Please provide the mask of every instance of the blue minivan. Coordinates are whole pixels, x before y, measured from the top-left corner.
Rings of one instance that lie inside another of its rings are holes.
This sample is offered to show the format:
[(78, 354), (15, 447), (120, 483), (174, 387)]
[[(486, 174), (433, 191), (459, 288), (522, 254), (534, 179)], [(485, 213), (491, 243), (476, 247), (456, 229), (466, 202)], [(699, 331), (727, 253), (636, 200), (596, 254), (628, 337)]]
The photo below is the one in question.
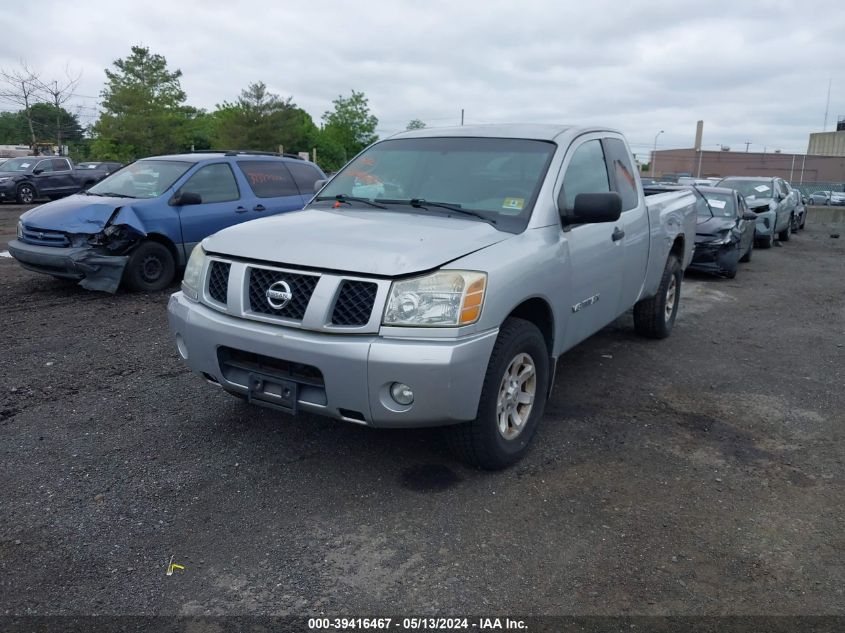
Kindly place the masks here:
[(318, 166), (300, 158), (256, 152), (221, 151), (152, 157), (136, 161), (83, 192), (33, 208), (21, 215), (17, 230), (17, 238), (9, 243), (9, 252), (25, 268), (57, 277), (76, 280), (87, 289), (115, 292), (122, 281), (131, 289), (146, 291), (162, 290), (171, 283), (196, 244), (206, 237), (226, 227), (260, 217), (301, 209), (313, 196), (316, 181), (326, 178)]

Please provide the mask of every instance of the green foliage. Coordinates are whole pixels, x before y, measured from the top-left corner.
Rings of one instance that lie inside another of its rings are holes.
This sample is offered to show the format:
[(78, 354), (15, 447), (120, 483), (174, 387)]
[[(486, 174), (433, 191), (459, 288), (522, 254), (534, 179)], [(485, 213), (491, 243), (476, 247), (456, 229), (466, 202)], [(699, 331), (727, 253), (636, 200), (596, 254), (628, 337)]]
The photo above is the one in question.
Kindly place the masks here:
[(216, 121), (215, 147), (227, 149), (248, 149), (266, 151), (277, 151), (280, 146), (287, 152), (310, 151), (317, 133), (317, 129), (309, 115), (294, 104), (290, 98), (283, 100), (276, 94), (268, 92), (265, 84), (259, 81), (250, 85), (242, 91), (236, 103), (225, 102), (218, 106), (214, 114)]
[(181, 70), (169, 71), (164, 56), (150, 53), (147, 47), (133, 46), (129, 57), (114, 61), (114, 70), (105, 69), (107, 81), (102, 93), (103, 112), (93, 129), (96, 139), (92, 145), (92, 151), (100, 159), (113, 159), (126, 162), (145, 156), (183, 151), (190, 148), (192, 129), (191, 123), (196, 118), (197, 110), (183, 106), (186, 96), (180, 85)]
[(407, 124), (406, 130), (411, 130), (424, 129), (426, 126), (422, 120), (418, 119), (413, 119)]
[(339, 96), (333, 101), (334, 109), (324, 113), (323, 118), (324, 126), (323, 131), (332, 144), (338, 144), (344, 150), (344, 162), (352, 158), (364, 148), (379, 138), (375, 132), (379, 120), (369, 112), (368, 101), (364, 94), (353, 90), (350, 97), (346, 98)]
[[(0, 112), (0, 144), (20, 144), (29, 145), (29, 130), (25, 112), (22, 110), (18, 112)], [(46, 103), (37, 103), (32, 105), (31, 110), (32, 121), (37, 143), (56, 143), (56, 120), (57, 110), (56, 106)], [(83, 130), (80, 125), (78, 118), (63, 108), (58, 108), (59, 122), (61, 127), (63, 144), (81, 140), (83, 136)]]

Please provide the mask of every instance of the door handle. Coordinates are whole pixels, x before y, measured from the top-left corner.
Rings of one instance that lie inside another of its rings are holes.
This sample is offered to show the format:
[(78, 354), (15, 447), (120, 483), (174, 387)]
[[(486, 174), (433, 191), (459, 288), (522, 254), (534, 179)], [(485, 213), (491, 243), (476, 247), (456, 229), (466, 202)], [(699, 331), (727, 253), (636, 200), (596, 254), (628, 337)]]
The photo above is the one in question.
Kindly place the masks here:
[(615, 227), (614, 231), (612, 235), (612, 240), (615, 242), (620, 240), (625, 236), (625, 232), (618, 227)]
[(252, 209), (255, 211), (263, 211), (267, 209), (263, 206), (264, 205), (259, 204)]
[(235, 209), (236, 214), (237, 213), (243, 213), (247, 211), (246, 207), (240, 206)]

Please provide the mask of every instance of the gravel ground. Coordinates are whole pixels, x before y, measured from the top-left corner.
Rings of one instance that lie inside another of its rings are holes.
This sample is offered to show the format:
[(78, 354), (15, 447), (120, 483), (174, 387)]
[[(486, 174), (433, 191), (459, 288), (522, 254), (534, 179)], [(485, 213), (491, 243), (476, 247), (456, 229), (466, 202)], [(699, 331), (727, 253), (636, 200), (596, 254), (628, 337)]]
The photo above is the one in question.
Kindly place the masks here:
[[(845, 239), (831, 239), (831, 228), (812, 224), (782, 247), (756, 252), (734, 281), (688, 275), (676, 329), (668, 341), (638, 339), (627, 316), (564, 356), (535, 448), (523, 462), (501, 473), (469, 470), (447, 455), (439, 431), (379, 431), (305, 415), (295, 418), (247, 406), (189, 373), (177, 357), (165, 324), (168, 293), (103, 295), (23, 270), (11, 259), (0, 257), (0, 614), (329, 614), (334, 615), (495, 613), (558, 614), (845, 614), (845, 510), (843, 430), (845, 419)], [(1, 205), (0, 236), (11, 238), (20, 207)], [(164, 575), (171, 556), (186, 569)]]

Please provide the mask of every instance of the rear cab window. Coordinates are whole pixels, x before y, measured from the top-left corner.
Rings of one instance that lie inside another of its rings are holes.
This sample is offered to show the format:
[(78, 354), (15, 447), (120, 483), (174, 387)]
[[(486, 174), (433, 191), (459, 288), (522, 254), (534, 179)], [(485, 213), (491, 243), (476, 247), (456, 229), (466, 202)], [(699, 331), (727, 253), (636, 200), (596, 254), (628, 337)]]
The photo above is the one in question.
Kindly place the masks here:
[[(284, 161), (256, 160), (237, 160), (236, 164), (245, 177), (255, 196), (259, 198), (268, 198), (292, 196), (300, 196), (300, 191), (289, 169)], [(309, 188), (313, 192), (313, 180)]]
[(628, 151), (623, 141), (616, 138), (604, 138), (604, 143), (613, 190), (620, 194), (622, 201), (622, 212), (634, 209), (638, 206), (639, 199), (634, 172)]

